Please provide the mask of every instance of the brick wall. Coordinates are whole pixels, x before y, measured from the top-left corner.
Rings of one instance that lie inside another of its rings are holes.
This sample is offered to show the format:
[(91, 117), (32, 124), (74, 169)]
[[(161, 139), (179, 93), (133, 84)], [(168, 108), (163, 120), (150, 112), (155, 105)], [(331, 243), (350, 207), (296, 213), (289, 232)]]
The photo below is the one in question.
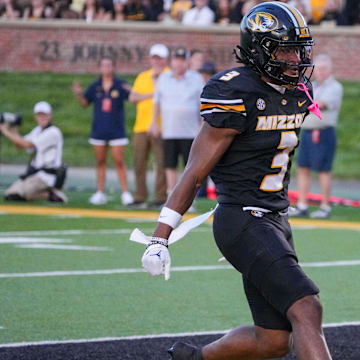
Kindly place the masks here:
[[(239, 43), (239, 27), (235, 25), (225, 27), (221, 26), (215, 26), (207, 28), (186, 28), (180, 25), (167, 26), (159, 23), (132, 23), (128, 22), (117, 24), (111, 23), (93, 24), (77, 21), (59, 21), (54, 20), (41, 22), (25, 21), (0, 21), (0, 71), (46, 71), (66, 73), (87, 72), (96, 72), (99, 58), (104, 54), (113, 56), (116, 60), (117, 72), (122, 73), (137, 73), (147, 67), (146, 59), (150, 46), (154, 43), (163, 43), (172, 48), (179, 46), (185, 46), (189, 49), (201, 48), (205, 53), (207, 59), (215, 62), (219, 70), (234, 66), (234, 59), (232, 53), (233, 47)], [(360, 52), (360, 27), (349, 28), (331, 27), (312, 27), (312, 33), (316, 44), (314, 48), (315, 55), (322, 52), (327, 53), (333, 58), (335, 74), (339, 79), (360, 80), (360, 62), (357, 57)]]

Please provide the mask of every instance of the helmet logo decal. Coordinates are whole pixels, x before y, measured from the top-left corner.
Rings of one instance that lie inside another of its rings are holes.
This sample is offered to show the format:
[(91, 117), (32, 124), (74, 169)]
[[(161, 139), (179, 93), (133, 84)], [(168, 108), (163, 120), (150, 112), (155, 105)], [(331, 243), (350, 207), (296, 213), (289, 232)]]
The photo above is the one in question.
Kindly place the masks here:
[(247, 26), (250, 30), (258, 32), (269, 32), (274, 30), (278, 28), (278, 19), (273, 15), (269, 13), (263, 12), (258, 12), (249, 16), (248, 20), (247, 21)]
[(264, 99), (260, 98), (258, 98), (256, 102), (256, 107), (257, 105), (258, 110), (265, 110), (266, 106), (266, 103)]

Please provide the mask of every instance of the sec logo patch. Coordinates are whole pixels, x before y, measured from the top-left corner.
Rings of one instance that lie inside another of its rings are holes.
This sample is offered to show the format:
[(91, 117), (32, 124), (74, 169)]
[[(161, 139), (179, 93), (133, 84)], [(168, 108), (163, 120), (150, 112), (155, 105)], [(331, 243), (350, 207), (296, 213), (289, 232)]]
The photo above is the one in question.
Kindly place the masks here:
[(264, 110), (266, 107), (266, 103), (264, 99), (260, 98), (258, 98), (256, 102), (256, 107), (257, 105), (258, 110)]

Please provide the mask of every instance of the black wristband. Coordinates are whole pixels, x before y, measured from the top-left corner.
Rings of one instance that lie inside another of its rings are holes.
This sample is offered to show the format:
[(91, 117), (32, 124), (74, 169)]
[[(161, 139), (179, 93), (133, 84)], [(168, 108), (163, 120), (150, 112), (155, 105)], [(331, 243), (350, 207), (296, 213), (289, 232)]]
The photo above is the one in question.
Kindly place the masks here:
[(151, 241), (150, 242), (147, 246), (147, 248), (152, 245), (156, 244), (160, 244), (166, 247), (168, 247), (168, 240), (163, 238), (155, 237), (151, 237)]

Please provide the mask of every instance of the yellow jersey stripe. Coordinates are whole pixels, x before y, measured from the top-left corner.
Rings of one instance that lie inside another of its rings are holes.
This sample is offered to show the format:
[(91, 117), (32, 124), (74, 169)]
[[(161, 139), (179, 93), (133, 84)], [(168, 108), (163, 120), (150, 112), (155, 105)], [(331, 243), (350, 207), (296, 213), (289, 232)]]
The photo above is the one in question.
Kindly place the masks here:
[(202, 111), (203, 110), (213, 108), (217, 108), (229, 111), (234, 111), (241, 112), (245, 111), (245, 106), (243, 105), (232, 105), (214, 104), (201, 104), (200, 110)]

